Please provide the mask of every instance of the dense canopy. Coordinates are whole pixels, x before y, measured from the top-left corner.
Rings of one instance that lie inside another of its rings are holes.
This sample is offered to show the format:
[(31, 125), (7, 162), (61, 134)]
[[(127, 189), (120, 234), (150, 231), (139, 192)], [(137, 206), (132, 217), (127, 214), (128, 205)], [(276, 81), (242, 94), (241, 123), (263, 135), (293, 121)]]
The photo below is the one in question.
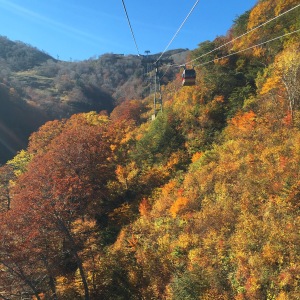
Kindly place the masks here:
[(165, 299), (172, 300), (195, 299), (246, 300), (250, 299), (295, 300), (300, 298), (300, 86), (300, 36), (298, 32), (245, 51), (238, 51), (300, 28), (299, 8), (238, 39), (244, 32), (296, 6), (298, 1), (260, 0), (252, 10), (237, 18), (227, 35), (202, 43), (190, 55), (189, 60), (198, 60), (196, 86), (181, 87), (181, 74), (162, 87), (163, 110), (151, 121), (153, 96), (140, 99), (123, 101), (111, 112), (88, 112), (73, 115), (69, 118), (47, 122), (31, 135), (28, 146), (0, 168), (0, 299), (17, 299), (21, 293), (27, 293), (35, 299), (95, 299)]

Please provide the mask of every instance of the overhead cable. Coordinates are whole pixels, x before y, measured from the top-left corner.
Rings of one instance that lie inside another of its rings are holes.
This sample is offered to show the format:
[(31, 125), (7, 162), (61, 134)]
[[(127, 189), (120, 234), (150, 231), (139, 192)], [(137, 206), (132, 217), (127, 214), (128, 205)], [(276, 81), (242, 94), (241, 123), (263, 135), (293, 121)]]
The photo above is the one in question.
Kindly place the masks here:
[[(277, 37), (273, 38), (269, 40), (252, 46), (245, 49), (240, 50), (229, 54), (218, 58), (213, 58), (215, 59), (196, 65), (193, 66), (196, 67), (197, 67), (206, 65), (210, 63), (218, 61), (228, 57), (232, 56), (236, 54), (241, 53), (254, 48), (257, 47), (261, 46), (268, 43), (279, 39), (295, 33), (300, 32), (300, 29), (298, 29), (293, 31)], [(169, 65), (167, 70), (171, 67), (180, 67), (183, 65)], [(166, 71), (162, 77), (160, 78), (162, 78), (166, 75), (167, 71)]]
[(295, 33), (300, 31), (300, 29), (298, 29), (280, 36), (274, 38), (269, 40), (255, 45), (247, 48), (245, 49), (240, 50), (221, 57), (220, 58), (216, 58), (210, 61), (196, 65), (195, 66), (195, 67), (202, 66), (208, 64), (212, 62), (215, 62), (220, 60), (234, 55), (254, 48), (268, 43), (276, 40), (281, 38)]
[(139, 57), (140, 55), (139, 50), (136, 40), (133, 30), (133, 28), (132, 28), (128, 13), (126, 7), (124, 0), (122, 0), (123, 6), (127, 19), (131, 32), (136, 48), (138, 55)]
[[(255, 27), (241, 35), (220, 46), (206, 53), (205, 53), (198, 57), (186, 63), (187, 64), (189, 64), (205, 56), (214, 52), (219, 49), (224, 47), (229, 44), (232, 43), (237, 40), (244, 36), (261, 27), (282, 16), (287, 13), (288, 13), (297, 8), (300, 6), (300, 3), (292, 8), (282, 13), (277, 16), (272, 18), (261, 24)], [(183, 66), (185, 65), (180, 65)]]
[(157, 63), (161, 58), (170, 46), (180, 31), (195, 8), (200, 0), (197, 0), (192, 8), (180, 26), (176, 32), (173, 37), (168, 44), (155, 63)]
[(166, 70), (162, 76), (161, 75), (160, 80), (166, 75), (169, 69), (173, 66), (175, 65), (168, 65)]

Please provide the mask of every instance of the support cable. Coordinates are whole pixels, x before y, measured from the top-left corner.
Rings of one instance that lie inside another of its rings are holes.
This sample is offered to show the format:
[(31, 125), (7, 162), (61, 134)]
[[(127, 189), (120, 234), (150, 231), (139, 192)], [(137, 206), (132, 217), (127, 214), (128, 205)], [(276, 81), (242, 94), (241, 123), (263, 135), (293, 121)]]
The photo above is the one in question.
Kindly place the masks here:
[(208, 64), (212, 62), (218, 61), (220, 60), (231, 56), (254, 48), (268, 43), (276, 40), (289, 35), (296, 33), (300, 31), (300, 29), (298, 29), (293, 31), (277, 37), (273, 38), (269, 40), (255, 45), (247, 48), (245, 49), (240, 50), (221, 57), (220, 58), (216, 58), (210, 61), (196, 65), (195, 66), (195, 67), (202, 66)]
[[(244, 36), (261, 27), (282, 16), (287, 13), (288, 13), (297, 8), (300, 6), (300, 3), (292, 8), (282, 13), (277, 16), (272, 18), (261, 24), (255, 27), (241, 35), (220, 46), (206, 53), (205, 53), (198, 57), (186, 63), (187, 64), (189, 64), (201, 58), (218, 50), (231, 43), (232, 43), (237, 40)], [(185, 65), (181, 65), (179, 66), (183, 66)]]
[(165, 76), (170, 68), (173, 66), (176, 66), (174, 65), (168, 65), (166, 70), (162, 76), (161, 75), (160, 80), (164, 77), (165, 77)]
[(139, 57), (140, 55), (139, 50), (136, 40), (133, 30), (133, 28), (132, 28), (128, 13), (126, 7), (124, 0), (122, 0), (123, 6), (127, 19), (131, 32), (135, 45), (138, 55)]
[(200, 0), (197, 0), (192, 8), (180, 26), (173, 37), (168, 44), (155, 63), (159, 63), (158, 62), (170, 46), (180, 31), (195, 8)]
[[(205, 53), (198, 57), (184, 64), (180, 65), (175, 64), (171, 65), (168, 66), (168, 70), (171, 67), (177, 67), (179, 68), (191, 63), (207, 55), (212, 53), (221, 48), (226, 46), (231, 43), (247, 35), (253, 31), (263, 26), (280, 17), (292, 11), (300, 6), (300, 4), (299, 4), (282, 13), (277, 16), (272, 18), (261, 24), (255, 27), (239, 36), (220, 46), (209, 51), (210, 52)], [(270, 40), (243, 50), (237, 51), (239, 52), (232, 53), (224, 57), (217, 59), (212, 60), (206, 63), (195, 65), (193, 66), (201, 66), (214, 61), (217, 60), (239, 53), (264, 44), (274, 40), (273, 38), (272, 40)], [(289, 33), (287, 35), (297, 32), (296, 30), (295, 32)], [(166, 74), (166, 73), (161, 77), (162, 79)]]
[[(216, 58), (210, 61), (196, 65), (193, 66), (195, 67), (203, 66), (210, 63), (215, 62), (220, 60), (234, 55), (254, 48), (268, 43), (276, 40), (281, 38), (295, 33), (300, 32), (300, 29), (298, 29), (293, 31), (277, 37), (273, 38), (269, 40), (244, 49), (229, 54), (221, 57), (220, 58)], [(179, 68), (183, 65), (169, 65), (167, 70), (171, 67), (177, 67)], [(166, 75), (167, 71), (166, 71), (162, 77), (160, 78), (162, 78)]]

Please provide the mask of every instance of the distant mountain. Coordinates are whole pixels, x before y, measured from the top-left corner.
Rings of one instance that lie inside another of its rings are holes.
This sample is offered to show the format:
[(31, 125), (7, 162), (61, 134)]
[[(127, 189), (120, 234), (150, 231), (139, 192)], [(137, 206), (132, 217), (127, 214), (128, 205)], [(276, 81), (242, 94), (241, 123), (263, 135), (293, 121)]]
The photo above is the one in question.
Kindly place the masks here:
[[(0, 163), (4, 163), (8, 157), (12, 157), (26, 142), (31, 132), (35, 131), (40, 124), (48, 120), (67, 118), (76, 113), (92, 111), (112, 111), (115, 105), (127, 99), (141, 99), (147, 96), (150, 91), (152, 72), (146, 74), (147, 68), (145, 61), (146, 57), (142, 56), (115, 54), (111, 53), (105, 54), (99, 57), (83, 61), (67, 62), (57, 60), (45, 53), (31, 46), (19, 41), (15, 42), (0, 36), (0, 83), (2, 83), (2, 92), (0, 100), (0, 108), (7, 107), (5, 116), (1, 113), (1, 122), (3, 127), (12, 129), (14, 133), (23, 143), (13, 143), (13, 147), (7, 147), (12, 141), (2, 132), (0, 148)], [(186, 49), (170, 50), (164, 54), (162, 60), (170, 60), (177, 64), (184, 62), (189, 51)], [(165, 73), (164, 79), (165, 83), (175, 78), (178, 69), (170, 68), (168, 71), (166, 66), (162, 66), (161, 71)], [(15, 120), (15, 115), (19, 115), (19, 120), (23, 130), (18, 130), (19, 125), (12, 125), (9, 120)], [(32, 123), (32, 114), (38, 111), (43, 117), (36, 122)], [(147, 56), (148, 62), (157, 60), (159, 54)], [(17, 95), (18, 101), (15, 96), (10, 96), (8, 89), (13, 89)], [(7, 151), (11, 148), (11, 154)], [(151, 63), (153, 71), (154, 65)], [(20, 116), (19, 111), (23, 111)]]

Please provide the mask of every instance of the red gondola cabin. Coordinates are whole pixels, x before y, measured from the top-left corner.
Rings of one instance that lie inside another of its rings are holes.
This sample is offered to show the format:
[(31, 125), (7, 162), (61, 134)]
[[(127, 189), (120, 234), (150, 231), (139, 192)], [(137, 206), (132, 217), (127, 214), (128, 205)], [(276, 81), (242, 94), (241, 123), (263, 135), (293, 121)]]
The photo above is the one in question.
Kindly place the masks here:
[(185, 69), (182, 74), (182, 86), (191, 86), (195, 85), (196, 77), (196, 71), (193, 69)]

